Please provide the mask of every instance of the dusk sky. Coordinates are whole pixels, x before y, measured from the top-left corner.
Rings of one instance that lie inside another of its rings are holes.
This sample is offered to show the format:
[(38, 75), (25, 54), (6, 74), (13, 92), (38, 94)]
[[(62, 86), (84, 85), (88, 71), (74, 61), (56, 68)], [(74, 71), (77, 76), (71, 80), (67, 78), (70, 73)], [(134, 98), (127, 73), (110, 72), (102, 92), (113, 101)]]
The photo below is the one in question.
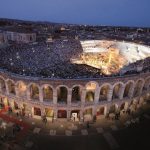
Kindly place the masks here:
[(150, 0), (0, 0), (0, 18), (11, 18), (28, 20), (43, 21), (59, 22), (68, 23), (82, 24), (105, 25), (110, 25), (133, 26), (141, 26), (150, 27)]

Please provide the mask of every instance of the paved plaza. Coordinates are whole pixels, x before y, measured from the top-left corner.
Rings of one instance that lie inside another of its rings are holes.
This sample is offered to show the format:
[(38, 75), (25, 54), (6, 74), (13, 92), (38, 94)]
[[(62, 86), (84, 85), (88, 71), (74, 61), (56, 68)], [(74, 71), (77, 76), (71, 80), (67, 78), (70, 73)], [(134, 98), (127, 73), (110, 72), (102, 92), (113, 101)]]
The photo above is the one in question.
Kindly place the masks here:
[[(127, 115), (122, 116), (119, 120), (113, 120), (103, 119), (99, 120), (94, 123), (90, 123), (88, 128), (86, 123), (75, 123), (70, 121), (68, 122), (58, 121), (51, 123), (48, 122), (47, 125), (40, 120), (17, 117), (16, 114), (8, 114), (8, 112), (3, 110), (0, 111), (0, 119), (1, 131), (0, 133), (2, 138), (6, 134), (11, 137), (4, 139), (4, 143), (1, 137), (0, 144), (0, 150), (4, 150), (10, 146), (14, 149), (24, 150), (28, 149), (37, 150), (42, 150), (44, 145), (44, 150), (52, 149), (60, 149), (71, 150), (69, 149), (78, 150), (89, 150), (91, 149), (96, 150), (100, 149), (104, 150), (119, 149), (131, 149), (134, 147), (141, 148), (146, 146), (150, 147), (148, 144), (147, 138), (150, 138), (149, 132), (150, 120), (150, 113), (149, 109), (150, 105), (149, 103), (138, 110), (135, 114), (131, 116)], [(10, 130), (16, 123), (20, 125), (21, 129), (19, 132), (14, 135), (12, 134), (12, 130)], [(2, 126), (6, 127), (6, 131), (2, 131)]]

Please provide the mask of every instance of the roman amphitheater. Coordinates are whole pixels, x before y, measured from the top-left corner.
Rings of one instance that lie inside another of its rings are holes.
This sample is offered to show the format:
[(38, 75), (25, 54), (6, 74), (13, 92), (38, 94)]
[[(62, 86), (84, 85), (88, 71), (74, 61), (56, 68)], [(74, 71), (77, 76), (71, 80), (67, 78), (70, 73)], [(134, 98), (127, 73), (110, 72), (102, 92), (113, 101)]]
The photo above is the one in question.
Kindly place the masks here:
[(150, 66), (150, 49), (148, 46), (132, 43), (120, 41), (76, 41), (72, 40), (62, 41), (57, 40), (53, 43), (44, 43), (40, 44), (38, 43), (30, 45), (20, 45), (11, 47), (7, 47), (0, 50), (0, 54), (1, 58), (0, 63), (0, 103), (6, 106), (10, 106), (15, 111), (19, 111), (27, 116), (31, 116), (34, 118), (41, 118), (44, 114), (50, 120), (55, 119), (53, 120), (63, 119), (70, 120), (73, 116), (76, 121), (83, 120), (83, 121), (92, 120), (94, 116), (98, 119), (102, 118), (117, 111), (129, 110), (134, 111), (148, 100), (150, 96), (150, 75), (149, 70)]

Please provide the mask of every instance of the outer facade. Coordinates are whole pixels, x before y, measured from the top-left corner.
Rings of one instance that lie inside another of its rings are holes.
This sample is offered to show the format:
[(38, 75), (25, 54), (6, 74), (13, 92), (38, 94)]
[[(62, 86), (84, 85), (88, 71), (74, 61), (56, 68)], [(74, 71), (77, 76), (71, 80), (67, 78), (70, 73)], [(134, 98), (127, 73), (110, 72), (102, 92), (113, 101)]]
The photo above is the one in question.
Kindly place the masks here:
[(0, 72), (0, 102), (5, 106), (9, 105), (14, 111), (18, 111), (23, 114), (27, 116), (31, 116), (35, 118), (41, 118), (41, 116), (46, 115), (49, 120), (66, 119), (74, 119), (75, 121), (84, 120), (82, 121), (91, 120), (95, 117), (98, 119), (107, 115), (111, 113), (115, 113), (117, 110), (122, 111), (129, 108), (132, 112), (141, 105), (149, 98), (150, 84), (150, 73), (143, 73), (136, 75), (125, 76), (105, 78), (95, 79), (61, 79), (47, 79), (18, 76), (13, 74)]

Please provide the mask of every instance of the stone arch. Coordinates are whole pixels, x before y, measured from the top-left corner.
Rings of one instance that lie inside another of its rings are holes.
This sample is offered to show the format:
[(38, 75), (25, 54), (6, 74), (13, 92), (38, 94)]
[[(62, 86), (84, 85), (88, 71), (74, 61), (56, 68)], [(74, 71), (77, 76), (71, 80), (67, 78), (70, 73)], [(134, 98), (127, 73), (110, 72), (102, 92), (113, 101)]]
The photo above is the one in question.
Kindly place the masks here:
[(115, 114), (116, 113), (118, 109), (118, 105), (116, 104), (112, 104), (109, 109), (109, 113), (114, 113)]
[(141, 93), (143, 88), (144, 82), (144, 80), (140, 78), (140, 79), (137, 80), (135, 84), (134, 91), (134, 97), (139, 96)]
[(129, 107), (131, 112), (134, 112), (136, 110), (138, 102), (138, 100), (134, 99), (130, 102), (130, 106)]
[(90, 82), (86, 83), (85, 87), (89, 86), (90, 87), (92, 88), (94, 86), (96, 90), (96, 88), (100, 86), (99, 85), (96, 81), (88, 81)]
[(116, 99), (120, 98), (121, 91), (124, 85), (122, 82), (118, 82), (114, 84), (113, 87), (113, 92), (112, 99)]
[(41, 108), (37, 107), (33, 107), (33, 116), (36, 116), (41, 117), (42, 115)]
[(138, 100), (136, 99), (132, 99), (130, 103), (130, 105), (136, 104), (135, 105), (138, 103)]
[(18, 95), (19, 96), (24, 96), (22, 97), (26, 96), (27, 88), (26, 84), (22, 81), (18, 81), (16, 84)]
[(83, 113), (84, 122), (85, 121), (91, 121), (93, 116), (93, 109), (91, 108), (86, 108)]
[(138, 101), (139, 105), (142, 105), (144, 102), (144, 97), (140, 97), (139, 102)]
[(103, 84), (100, 88), (99, 99), (99, 101), (107, 101), (108, 99), (109, 90), (111, 90), (112, 86), (111, 84), (107, 83)]
[(72, 92), (72, 96), (71, 101), (74, 102), (81, 101), (82, 89), (83, 88), (79, 85), (75, 85), (74, 87), (73, 85)]
[(57, 116), (59, 118), (67, 118), (67, 110), (63, 109), (59, 110), (58, 109)]
[(46, 117), (51, 118), (55, 117), (54, 116), (54, 110), (53, 109), (48, 107), (49, 108), (45, 108), (45, 113)]
[(59, 103), (63, 102), (61, 103), (67, 103), (68, 91), (68, 87), (64, 85), (60, 85), (62, 86), (57, 87), (57, 102)]
[(7, 97), (1, 97), (0, 99), (0, 103), (2, 107), (9, 106), (10, 103), (9, 102)]
[(15, 100), (14, 103), (14, 109), (17, 110), (19, 109), (19, 106), (17, 102)]
[(147, 93), (145, 96), (144, 101), (149, 101), (150, 99), (150, 93)]
[(8, 90), (9, 94), (14, 94), (15, 96), (16, 92), (15, 87), (15, 82), (13, 80), (9, 79), (7, 81)]
[(147, 77), (145, 80), (144, 86), (143, 89), (147, 91), (148, 90), (150, 90), (150, 77)]
[(132, 89), (134, 88), (134, 81), (131, 80), (127, 82), (125, 86), (123, 97), (127, 97), (130, 98)]
[(93, 102), (95, 97), (94, 96), (95, 93), (92, 91), (88, 91), (87, 90), (86, 95), (85, 101), (88, 102)]
[(88, 82), (85, 87), (86, 88), (86, 92), (85, 101), (88, 102), (93, 102), (95, 98), (95, 94), (96, 90), (98, 87), (98, 83), (96, 82), (90, 81), (92, 82)]
[(39, 86), (35, 83), (31, 83), (29, 87), (30, 93), (30, 98), (34, 100), (39, 100)]
[(99, 117), (97, 116), (101, 116), (105, 115), (105, 112), (106, 106), (101, 106), (97, 108), (96, 111), (96, 116)]
[(6, 92), (6, 86), (5, 81), (3, 77), (0, 77), (0, 89), (2, 92)]
[(53, 99), (53, 89), (50, 85), (46, 84), (42, 86), (43, 97), (43, 101), (52, 101)]
[(128, 102), (123, 102), (120, 106), (120, 111), (127, 110), (128, 106)]

